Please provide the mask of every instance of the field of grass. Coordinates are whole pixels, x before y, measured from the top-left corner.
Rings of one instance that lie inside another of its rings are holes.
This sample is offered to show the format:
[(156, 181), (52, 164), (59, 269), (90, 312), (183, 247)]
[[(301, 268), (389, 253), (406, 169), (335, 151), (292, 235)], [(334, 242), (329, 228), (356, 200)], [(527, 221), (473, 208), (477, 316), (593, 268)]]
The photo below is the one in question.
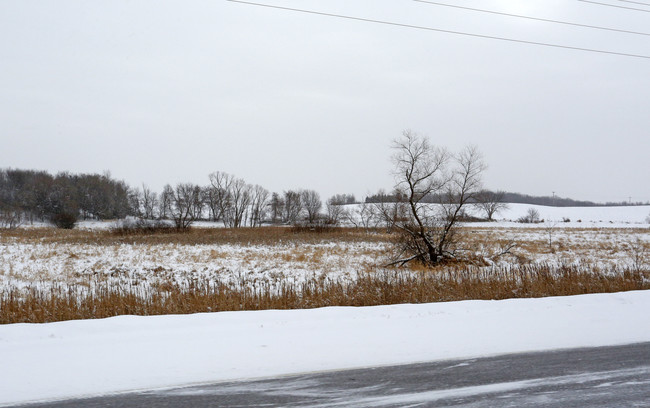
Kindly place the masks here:
[[(402, 268), (386, 268), (394, 237), (382, 231), (344, 228), (315, 233), (280, 227), (233, 229), (197, 228), (184, 233), (172, 232), (157, 234), (119, 234), (106, 230), (58, 230), (50, 228), (29, 228), (0, 232), (0, 323), (39, 322), (86, 318), (98, 318), (124, 314), (157, 314), (241, 310), (304, 308), (328, 306), (355, 306), (477, 299), (500, 299), (514, 297), (533, 297), (650, 289), (650, 230), (642, 228), (559, 228), (555, 226), (537, 226), (532, 228), (472, 227), (463, 228), (470, 261), (428, 269), (415, 264)], [(498, 255), (513, 244), (514, 248), (505, 254)]]

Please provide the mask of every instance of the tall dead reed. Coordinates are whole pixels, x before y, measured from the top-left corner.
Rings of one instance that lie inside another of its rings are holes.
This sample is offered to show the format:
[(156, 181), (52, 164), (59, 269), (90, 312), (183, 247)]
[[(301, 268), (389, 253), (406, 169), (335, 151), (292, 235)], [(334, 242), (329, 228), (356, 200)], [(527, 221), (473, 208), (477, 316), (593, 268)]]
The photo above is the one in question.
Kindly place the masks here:
[(239, 282), (226, 283), (205, 278), (195, 278), (146, 286), (97, 280), (78, 285), (55, 284), (46, 286), (34, 284), (25, 288), (11, 287), (0, 290), (0, 320), (2, 324), (24, 322), (37, 323), (76, 319), (102, 318), (120, 315), (152, 315), (244, 310), (285, 309), (298, 309), (331, 306), (367, 306), (406, 303), (419, 303), (476, 299), (496, 299), (559, 296), (650, 289), (650, 270), (616, 269), (603, 270), (574, 266), (555, 266), (542, 264), (504, 268), (451, 267), (436, 271), (412, 271), (396, 269), (384, 269), (363, 273), (354, 280), (334, 280), (316, 276), (299, 283), (283, 281), (275, 284), (247, 279), (244, 274)]

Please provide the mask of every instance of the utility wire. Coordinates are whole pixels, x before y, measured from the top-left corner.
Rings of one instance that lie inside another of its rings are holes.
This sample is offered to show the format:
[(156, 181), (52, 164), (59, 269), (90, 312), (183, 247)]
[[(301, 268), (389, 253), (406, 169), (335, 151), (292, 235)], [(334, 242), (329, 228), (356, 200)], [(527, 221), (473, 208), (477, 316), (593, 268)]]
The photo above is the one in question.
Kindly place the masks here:
[(611, 31), (637, 35), (650, 36), (650, 33), (639, 32), (605, 27), (582, 24), (548, 19), (539, 18), (527, 16), (494, 11), (490, 10), (479, 9), (455, 5), (448, 4), (425, 0), (412, 0), (416, 2), (434, 5), (441, 6), (486, 13), (533, 20), (551, 23), (562, 24), (594, 29)]
[(641, 2), (628, 0), (617, 0), (619, 1), (629, 3), (637, 4), (641, 5), (650, 6), (650, 3)]
[(605, 6), (630, 10), (632, 10), (644, 12), (649, 12), (650, 14), (650, 10), (622, 6), (604, 3), (588, 0), (578, 0), (578, 1), (586, 3), (588, 3)]
[(627, 57), (650, 59), (650, 56), (646, 55), (634, 54), (603, 50), (562, 45), (549, 43), (538, 42), (486, 35), (456, 31), (442, 29), (430, 27), (406, 24), (387, 21), (321, 12), (317, 11), (293, 8), (279, 6), (253, 2), (240, 0), (226, 0), (226, 1), (243, 4), (295, 12), (332, 17), (356, 21), (360, 21), (400, 27), (452, 34), (517, 43), (581, 51), (622, 56)]

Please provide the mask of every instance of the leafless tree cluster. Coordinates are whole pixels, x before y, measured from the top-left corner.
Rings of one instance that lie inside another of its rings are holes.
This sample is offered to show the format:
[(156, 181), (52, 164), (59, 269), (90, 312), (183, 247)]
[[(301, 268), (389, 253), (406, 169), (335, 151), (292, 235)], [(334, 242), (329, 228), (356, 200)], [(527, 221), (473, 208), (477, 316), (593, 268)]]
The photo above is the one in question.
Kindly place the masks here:
[(269, 204), (270, 222), (274, 223), (293, 224), (304, 222), (310, 224), (320, 221), (322, 216), (321, 212), (322, 206), (322, 202), (319, 193), (314, 190), (301, 189), (299, 190), (290, 190), (286, 191), (281, 195), (277, 193), (273, 193)]
[(335, 194), (327, 201), (329, 201), (333, 204), (338, 205), (346, 205), (358, 203), (354, 195), (352, 194)]
[[(109, 174), (81, 174), (59, 173), (55, 177), (46, 172), (29, 170), (8, 169), (4, 170), (0, 169), (0, 210), (3, 226), (15, 227), (24, 222), (49, 221), (59, 226), (72, 227), (78, 218), (91, 219), (101, 219), (120, 218), (126, 216), (130, 210), (127, 196), (128, 188), (124, 182), (113, 180)], [(67, 220), (59, 224), (58, 220)]]
[(219, 171), (209, 174), (210, 184), (204, 187), (192, 184), (182, 183), (175, 186), (167, 185), (159, 195), (152, 191), (145, 185), (140, 188), (130, 189), (128, 197), (132, 215), (145, 220), (157, 220), (172, 219), (178, 228), (188, 228), (195, 220), (208, 219), (212, 221), (222, 221), (225, 227), (236, 228), (246, 226), (256, 227), (266, 222), (281, 224), (294, 224), (301, 222), (309, 224), (319, 222), (324, 218), (321, 212), (323, 204), (317, 191), (305, 189), (285, 191), (283, 194), (271, 193), (261, 186), (249, 184), (242, 179), (228, 173)]
[(141, 189), (130, 189), (129, 194), (129, 202), (134, 216), (147, 220), (173, 220), (176, 227), (181, 229), (188, 228), (195, 220), (206, 219), (223, 222), (224, 226), (235, 228), (247, 225), (252, 226), (259, 226), (266, 219), (269, 206), (269, 192), (261, 186), (248, 184), (242, 179), (224, 172), (215, 172), (209, 175), (210, 185), (202, 186), (190, 183), (180, 183), (175, 186), (166, 185), (159, 195), (151, 190), (144, 184)]
[(217, 219), (221, 219), (226, 227), (236, 228), (243, 226), (245, 221), (244, 216), (247, 210), (251, 200), (251, 196), (252, 186), (248, 184), (242, 179), (224, 172), (214, 172), (209, 175), (210, 183), (210, 188), (215, 199), (215, 208), (212, 210), (213, 214), (217, 214)]
[[(392, 232), (395, 223), (400, 220), (404, 220), (406, 216), (401, 200), (396, 200), (394, 195), (387, 195), (380, 191), (371, 202), (358, 203), (354, 200), (354, 196), (337, 194), (328, 199), (326, 203), (326, 219), (329, 224), (335, 225), (342, 223), (358, 228), (369, 230), (376, 228), (385, 228), (386, 232)], [(341, 199), (341, 197), (351, 197), (351, 199)], [(381, 200), (376, 198), (381, 196)]]
[(140, 218), (152, 220), (158, 218), (160, 206), (158, 194), (145, 185), (143, 184), (141, 189), (136, 188), (134, 189), (129, 189), (128, 198), (132, 215), (136, 216)]
[[(394, 154), (393, 159), (396, 188), (404, 199), (403, 205), (406, 209), (407, 218), (399, 221), (394, 225), (400, 232), (393, 265), (403, 265), (411, 261), (417, 260), (427, 265), (434, 265), (449, 259), (457, 258), (460, 252), (464, 250), (462, 241), (457, 233), (459, 222), (465, 208), (468, 204), (476, 201), (476, 195), (481, 189), (481, 176), (486, 167), (478, 150), (474, 147), (467, 147), (457, 154), (452, 154), (445, 149), (431, 145), (428, 139), (406, 130), (393, 144)], [(440, 196), (442, 201), (441, 205), (432, 205), (422, 202), (425, 198), (432, 195)]]

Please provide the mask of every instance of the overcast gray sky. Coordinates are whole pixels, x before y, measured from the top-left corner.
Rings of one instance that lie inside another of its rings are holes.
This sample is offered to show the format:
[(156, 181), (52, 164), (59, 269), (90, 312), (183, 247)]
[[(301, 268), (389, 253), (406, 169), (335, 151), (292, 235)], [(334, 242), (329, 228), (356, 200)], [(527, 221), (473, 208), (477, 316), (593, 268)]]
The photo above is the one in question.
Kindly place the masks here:
[[(292, 188), (314, 188), (325, 198), (335, 193), (355, 193), (359, 199), (369, 192), (392, 188), (390, 141), (407, 128), (430, 137), (432, 142), (455, 151), (468, 144), (478, 145), (490, 167), (485, 174), (485, 187), (539, 195), (556, 195), (599, 201), (650, 201), (650, 59), (636, 58), (509, 42), (272, 9), (220, 0), (190, 1), (143, 0), (71, 1), (1, 0), (0, 9), (0, 166), (60, 171), (101, 173), (105, 170), (135, 186), (143, 182), (159, 191), (165, 183), (188, 181), (207, 185), (209, 173), (220, 169), (277, 192)], [(650, 56), (650, 37), (547, 23), (401, 0), (259, 0), (263, 3), (461, 32)], [(650, 33), (650, 12), (602, 6), (575, 0), (448, 0), (446, 4)], [(613, 0), (601, 2), (650, 11), (648, 6)]]

